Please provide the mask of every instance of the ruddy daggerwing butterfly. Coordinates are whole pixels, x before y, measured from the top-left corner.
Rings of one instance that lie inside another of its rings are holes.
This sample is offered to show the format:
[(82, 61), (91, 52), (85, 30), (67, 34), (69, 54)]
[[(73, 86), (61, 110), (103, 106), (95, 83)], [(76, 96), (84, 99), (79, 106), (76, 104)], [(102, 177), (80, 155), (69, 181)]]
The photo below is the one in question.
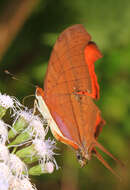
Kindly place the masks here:
[(99, 87), (96, 76), (94, 68), (94, 62), (102, 56), (95, 43), (91, 41), (91, 36), (87, 32), (83, 26), (78, 24), (70, 27), (63, 31), (57, 40), (54, 46), (50, 59), (46, 75), (44, 86), (44, 93), (41, 88), (37, 87), (36, 92), (37, 105), (39, 110), (45, 118), (49, 118), (50, 123), (49, 124), (52, 132), (56, 139), (72, 147), (76, 150), (78, 159), (82, 167), (86, 164), (87, 160), (90, 160), (92, 155), (95, 155), (111, 172), (115, 174), (113, 170), (109, 165), (97, 151), (96, 147), (104, 152), (116, 161), (120, 163), (120, 161), (116, 158), (103, 147), (97, 140), (97, 138), (105, 122), (101, 117), (101, 113), (97, 106), (95, 105), (94, 100), (99, 98)]

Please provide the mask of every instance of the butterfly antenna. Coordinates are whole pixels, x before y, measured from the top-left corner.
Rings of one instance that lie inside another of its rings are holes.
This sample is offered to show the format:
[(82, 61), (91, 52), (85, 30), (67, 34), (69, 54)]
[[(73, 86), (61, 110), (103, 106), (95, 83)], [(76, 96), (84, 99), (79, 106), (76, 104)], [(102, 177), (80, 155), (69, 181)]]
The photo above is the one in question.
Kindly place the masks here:
[(118, 178), (121, 180), (121, 178), (110, 166), (104, 159), (96, 150), (95, 148), (94, 150), (94, 156), (107, 168), (110, 172), (111, 170), (111, 174), (112, 173)]
[(25, 81), (17, 78), (15, 75), (11, 73), (7, 70), (3, 71), (8, 75), (14, 80), (20, 81), (28, 85), (32, 86), (36, 88), (38, 86), (31, 83)]
[(101, 145), (100, 143), (96, 141), (95, 146), (97, 147), (106, 154), (110, 157), (116, 162), (123, 167), (124, 167), (124, 163), (122, 162), (114, 156)]

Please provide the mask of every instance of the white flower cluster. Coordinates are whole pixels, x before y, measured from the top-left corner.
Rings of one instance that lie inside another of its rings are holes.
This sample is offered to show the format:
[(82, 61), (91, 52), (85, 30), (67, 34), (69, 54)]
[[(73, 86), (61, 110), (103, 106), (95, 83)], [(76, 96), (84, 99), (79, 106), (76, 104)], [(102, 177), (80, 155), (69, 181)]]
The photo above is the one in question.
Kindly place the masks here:
[(0, 93), (0, 106), (4, 107), (6, 109), (10, 108), (14, 111), (18, 110), (16, 109), (22, 107), (22, 103), (21, 105), (20, 102), (14, 97), (10, 97), (9, 95), (3, 94)]
[(38, 157), (39, 161), (39, 165), (40, 163), (43, 171), (44, 173), (44, 170), (49, 173), (52, 173), (54, 170), (55, 165), (57, 170), (58, 168), (58, 166), (54, 157), (55, 153), (53, 152), (56, 148), (55, 141), (50, 139), (50, 138), (46, 140), (45, 138), (47, 134), (48, 130), (48, 125), (45, 129), (43, 126), (44, 124), (44, 120), (42, 121), (39, 117), (32, 114), (31, 111), (26, 111), (21, 111), (16, 114), (20, 117), (23, 117), (28, 123), (28, 125), (22, 133), (28, 132), (30, 138), (27, 141), (20, 144), (18, 145), (28, 144), (26, 143), (31, 142), (34, 146), (34, 152), (31, 156), (33, 157), (34, 155)]
[[(33, 186), (29, 180), (27, 167), (24, 162), (20, 161), (22, 160), (14, 154), (9, 152), (8, 148), (7, 147), (4, 143), (0, 143), (0, 189), (5, 190), (36, 190), (35, 186)], [(0, 121), (0, 123), (5, 123), (2, 121)], [(1, 124), (0, 127), (2, 126)]]
[[(29, 179), (28, 173), (28, 169), (23, 160), (27, 158), (22, 158), (17, 155), (17, 147), (18, 150), (26, 148), (29, 146), (33, 148), (32, 154), (29, 155), (32, 160), (34, 155), (37, 159), (43, 173), (53, 173), (55, 166), (57, 170), (58, 168), (56, 161), (54, 157), (55, 153), (54, 154), (54, 149), (56, 149), (55, 141), (50, 139), (45, 139), (48, 131), (48, 126), (44, 127), (45, 121), (33, 114), (31, 110), (29, 110), (19, 103), (16, 99), (6, 95), (2, 95), (0, 92), (0, 107), (3, 107), (5, 109), (11, 108), (13, 111), (12, 117), (13, 115), (15, 118), (13, 126), (7, 124), (0, 118), (0, 189), (5, 190), (37, 190), (31, 183)], [(23, 122), (25, 123), (17, 124), (21, 117)], [(13, 133), (13, 136), (9, 135)], [(13, 145), (12, 142), (10, 142), (13, 141)]]

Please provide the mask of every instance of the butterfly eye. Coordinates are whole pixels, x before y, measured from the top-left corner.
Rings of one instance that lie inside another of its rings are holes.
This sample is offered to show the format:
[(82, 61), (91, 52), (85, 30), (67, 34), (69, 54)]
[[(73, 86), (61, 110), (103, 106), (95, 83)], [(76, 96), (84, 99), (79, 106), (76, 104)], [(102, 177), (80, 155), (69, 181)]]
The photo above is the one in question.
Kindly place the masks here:
[(78, 161), (82, 160), (82, 155), (78, 152), (76, 156), (78, 160)]
[(81, 160), (81, 155), (77, 155), (77, 159), (80, 160)]

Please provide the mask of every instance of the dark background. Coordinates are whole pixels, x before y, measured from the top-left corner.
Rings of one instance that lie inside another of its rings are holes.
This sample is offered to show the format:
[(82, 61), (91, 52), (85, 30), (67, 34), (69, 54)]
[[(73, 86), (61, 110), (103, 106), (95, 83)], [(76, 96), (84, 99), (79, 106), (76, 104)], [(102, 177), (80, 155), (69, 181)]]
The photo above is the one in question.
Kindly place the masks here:
[[(130, 189), (130, 176), (129, 172), (130, 168), (130, 139), (130, 78), (130, 4), (129, 0), (55, 0), (1, 0), (0, 3), (0, 92), (15, 96), (21, 101), (24, 97), (35, 93), (35, 88), (27, 83), (35, 84), (43, 87), (43, 82), (50, 54), (55, 41), (61, 31), (67, 27), (74, 24), (83, 24), (92, 37), (93, 41), (97, 43), (104, 56), (101, 60), (97, 62), (95, 66), (100, 86), (100, 99), (98, 104), (107, 123), (100, 135), (99, 140), (106, 148), (123, 161), (126, 165), (125, 169), (120, 168), (110, 159), (104, 155), (106, 160), (110, 163), (113, 168), (119, 172), (122, 177), (121, 182), (115, 177), (94, 157), (85, 168), (81, 169), (72, 150), (66, 146), (58, 142), (59, 151), (60, 155), (57, 156), (57, 161), (60, 167), (60, 169), (52, 174), (45, 174), (39, 177), (33, 177), (33, 183), (36, 183), (38, 189), (54, 190), (100, 190), (104, 189), (107, 190), (112, 189), (125, 190)], [(19, 81), (13, 80), (8, 76), (3, 73), (6, 68), (23, 81)], [(27, 106), (32, 107), (34, 98), (32, 99), (29, 98), (25, 101)]]

